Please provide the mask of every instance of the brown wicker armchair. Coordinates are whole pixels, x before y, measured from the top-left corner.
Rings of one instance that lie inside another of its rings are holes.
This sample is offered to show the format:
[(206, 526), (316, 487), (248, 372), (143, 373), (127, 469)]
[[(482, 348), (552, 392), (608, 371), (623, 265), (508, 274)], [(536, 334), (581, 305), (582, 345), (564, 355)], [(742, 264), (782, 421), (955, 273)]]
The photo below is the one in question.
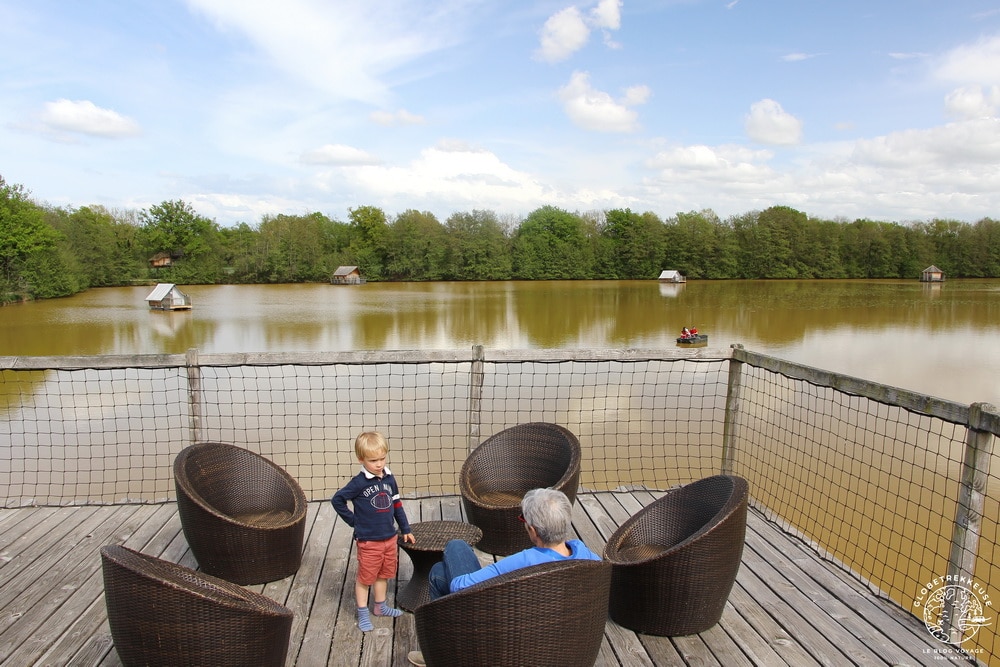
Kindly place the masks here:
[(721, 475), (706, 478), (672, 490), (637, 513), (620, 526), (607, 542), (603, 557), (612, 564), (612, 586), (609, 609), (612, 620), (636, 632), (662, 636), (674, 636), (700, 633), (714, 626), (720, 619), (740, 566), (745, 537), (748, 491), (746, 479)]
[(563, 492), (574, 503), (579, 482), (581, 461), (580, 443), (574, 434), (562, 426), (548, 423), (526, 423), (502, 430), (481, 443), (466, 459), (460, 472), (460, 491), (468, 522), (483, 530), (483, 537), (477, 545), (478, 549), (494, 555), (508, 555), (532, 546), (522, 523), (518, 521), (521, 500), (526, 492), (534, 488), (554, 488)]
[(604, 635), (611, 573), (611, 566), (602, 561), (570, 560), (538, 565), (516, 570), (422, 605), (415, 611), (415, 621), (420, 648), (429, 667), (523, 667), (528, 664), (537, 667), (583, 667), (595, 664)]
[(165, 667), (197, 666), (242, 667), (248, 665), (281, 667), (285, 662), (293, 616), (289, 609), (266, 597), (227, 581), (117, 545), (108, 545), (100, 549), (109, 626), (116, 651), (124, 666)]
[(174, 473), (178, 507), (184, 535), (202, 571), (242, 585), (270, 582), (294, 574), (301, 564), (307, 506), (307, 500), (300, 486), (285, 470), (257, 453), (234, 445), (219, 443), (197, 443), (182, 450), (174, 461)]

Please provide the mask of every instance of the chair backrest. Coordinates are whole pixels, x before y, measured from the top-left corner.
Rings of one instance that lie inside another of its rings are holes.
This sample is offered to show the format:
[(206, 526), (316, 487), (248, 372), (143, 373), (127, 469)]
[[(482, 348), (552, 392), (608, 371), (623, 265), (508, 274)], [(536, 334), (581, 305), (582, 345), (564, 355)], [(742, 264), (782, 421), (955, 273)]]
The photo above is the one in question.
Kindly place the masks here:
[(227, 443), (203, 442), (188, 446), (177, 455), (174, 464), (175, 481), (192, 502), (200, 504), (204, 509), (232, 517), (273, 514), (276, 510), (286, 512), (288, 521), (306, 511), (306, 499), (296, 480), (281, 467), (256, 452)]
[(611, 566), (603, 561), (571, 560), (543, 564), (517, 570), (422, 605), (414, 612), (420, 647), (429, 666), (467, 667), (580, 666), (593, 665), (599, 652), (606, 622), (611, 575)]
[(672, 490), (635, 514), (619, 527), (606, 544), (604, 557), (614, 563), (633, 563), (656, 558), (683, 548), (741, 512), (744, 524), (748, 493), (748, 484), (743, 478), (726, 475), (717, 475), (701, 479)]
[(292, 621), (291, 610), (264, 596), (227, 581), (118, 545), (107, 545), (100, 549), (109, 625), (116, 650), (124, 665), (220, 665), (231, 666), (256, 665), (279, 666), (285, 663)]
[(719, 475), (703, 479), (671, 491), (641, 510), (620, 526), (607, 542), (603, 556), (612, 566), (612, 586), (609, 609), (610, 618), (619, 624), (640, 633), (664, 636), (688, 635), (703, 632), (720, 620), (739, 569), (744, 545), (748, 500), (748, 484), (743, 478)]
[[(479, 445), (467, 458), (461, 470), (460, 481), (463, 489), (474, 495), (481, 489), (523, 496), (528, 491), (534, 488), (554, 487), (563, 491), (573, 502), (576, 495), (582, 454), (579, 441), (575, 434), (560, 425), (542, 422), (533, 422), (510, 427), (493, 435)], [(575, 475), (575, 482), (569, 479)]]

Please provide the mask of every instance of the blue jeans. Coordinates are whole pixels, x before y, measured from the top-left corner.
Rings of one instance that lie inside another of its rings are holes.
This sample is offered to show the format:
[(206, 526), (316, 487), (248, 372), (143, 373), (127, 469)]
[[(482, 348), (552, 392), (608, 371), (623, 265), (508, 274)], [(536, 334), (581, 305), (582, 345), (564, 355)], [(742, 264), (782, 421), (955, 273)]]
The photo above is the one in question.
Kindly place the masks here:
[(428, 576), (429, 582), (430, 598), (434, 600), (450, 593), (450, 582), (456, 577), (477, 571), (482, 568), (472, 548), (465, 542), (461, 540), (450, 540), (445, 547), (442, 561), (433, 565)]

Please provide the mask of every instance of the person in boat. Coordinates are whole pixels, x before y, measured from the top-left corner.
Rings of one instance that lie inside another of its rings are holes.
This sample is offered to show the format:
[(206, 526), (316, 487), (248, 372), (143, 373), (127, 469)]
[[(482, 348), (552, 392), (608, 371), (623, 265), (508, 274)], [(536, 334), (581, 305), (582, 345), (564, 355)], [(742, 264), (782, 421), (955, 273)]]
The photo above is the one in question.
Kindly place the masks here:
[(691, 337), (691, 332), (687, 327), (683, 327), (681, 333), (681, 338), (686, 339)]
[(689, 329), (689, 336), (692, 337), (697, 337), (698, 335), (698, 331), (696, 327), (693, 327)]

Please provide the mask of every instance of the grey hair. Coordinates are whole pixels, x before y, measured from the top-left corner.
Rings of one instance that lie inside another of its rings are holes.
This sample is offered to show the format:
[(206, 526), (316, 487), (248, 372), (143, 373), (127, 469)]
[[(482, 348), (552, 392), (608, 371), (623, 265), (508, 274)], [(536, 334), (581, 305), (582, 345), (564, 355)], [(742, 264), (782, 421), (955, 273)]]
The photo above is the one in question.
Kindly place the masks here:
[(572, 507), (568, 498), (563, 492), (548, 488), (539, 488), (528, 491), (522, 499), (521, 506), (525, 522), (533, 527), (541, 541), (546, 545), (558, 544), (566, 541), (571, 536)]

